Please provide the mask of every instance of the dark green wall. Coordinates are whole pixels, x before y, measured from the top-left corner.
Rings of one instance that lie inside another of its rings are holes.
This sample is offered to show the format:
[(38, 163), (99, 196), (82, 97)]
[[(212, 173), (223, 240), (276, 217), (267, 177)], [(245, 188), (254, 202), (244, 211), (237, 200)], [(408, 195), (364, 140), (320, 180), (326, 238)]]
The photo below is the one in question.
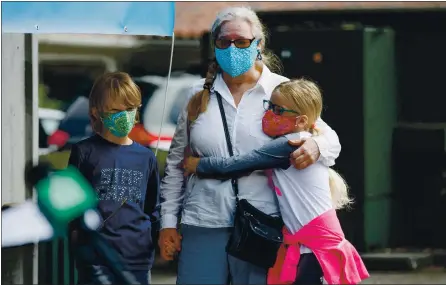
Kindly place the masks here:
[(384, 30), (371, 28), (366, 28), (364, 34), (364, 99), (363, 103), (364, 115), (364, 165), (365, 179), (364, 183), (365, 199), (364, 207), (365, 239), (367, 247), (378, 245), (383, 247), (388, 245), (389, 237), (392, 183), (392, 168), (391, 164), (392, 136), (393, 130), (396, 125), (397, 114), (396, 97), (396, 76), (394, 46), (395, 33), (389, 29)]

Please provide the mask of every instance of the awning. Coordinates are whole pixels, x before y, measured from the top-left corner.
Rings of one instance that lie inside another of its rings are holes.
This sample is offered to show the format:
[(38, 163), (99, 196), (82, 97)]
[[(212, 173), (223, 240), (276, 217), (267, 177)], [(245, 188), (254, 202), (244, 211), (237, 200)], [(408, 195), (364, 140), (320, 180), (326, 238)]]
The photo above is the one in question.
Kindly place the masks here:
[(172, 36), (174, 27), (175, 15), (175, 2), (64, 2), (2, 2), (2, 33), (51, 33), (110, 34), (147, 35)]
[(176, 2), (176, 21), (175, 34), (177, 38), (200, 38), (202, 34), (209, 31), (216, 16), (219, 11), (227, 7), (234, 6), (248, 6), (257, 12), (264, 12), (281, 11), (285, 12), (296, 11), (330, 11), (353, 10), (401, 10), (426, 9), (446, 9), (446, 2), (421, 1), (417, 2), (405, 1), (382, 2), (372, 1), (311, 1), (266, 1), (262, 2), (254, 1), (237, 2), (233, 1), (197, 2)]

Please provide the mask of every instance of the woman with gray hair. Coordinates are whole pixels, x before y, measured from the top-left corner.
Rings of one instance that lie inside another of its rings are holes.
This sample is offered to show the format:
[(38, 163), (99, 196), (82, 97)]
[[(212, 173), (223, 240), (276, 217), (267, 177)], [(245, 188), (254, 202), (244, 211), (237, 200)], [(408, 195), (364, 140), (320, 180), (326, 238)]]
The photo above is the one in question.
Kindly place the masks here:
[[(230, 7), (220, 12), (212, 27), (212, 37), (215, 48), (216, 60), (210, 64), (206, 78), (194, 84), (186, 96), (192, 97), (179, 117), (177, 127), (166, 163), (166, 174), (161, 185), (161, 227), (159, 243), (162, 257), (167, 260), (173, 259), (173, 252), (179, 251), (179, 263), (177, 284), (261, 284), (266, 284), (267, 269), (239, 259), (227, 253), (226, 248), (233, 228), (235, 208), (235, 197), (231, 180), (217, 180), (192, 175), (186, 181), (180, 165), (184, 157), (187, 147), (197, 156), (217, 156), (226, 157), (230, 154), (227, 144), (220, 108), (220, 102), (226, 118), (228, 134), (232, 143), (234, 154), (243, 154), (260, 147), (272, 139), (262, 132), (263, 100), (269, 100), (272, 92), (276, 86), (289, 79), (272, 72), (270, 68), (274, 66), (275, 58), (265, 50), (265, 31), (256, 13), (249, 8), (241, 7)], [(303, 169), (318, 160), (331, 167), (341, 150), (337, 134), (319, 117), (315, 125), (320, 131), (318, 136), (290, 143), (300, 147), (290, 156), (290, 163), (299, 169)], [(272, 216), (280, 214), (275, 194), (269, 186), (267, 177), (264, 171), (255, 171), (238, 179), (238, 197), (246, 200), (261, 212)], [(176, 228), (179, 221), (181, 236)], [(181, 214), (181, 221), (177, 220)]]

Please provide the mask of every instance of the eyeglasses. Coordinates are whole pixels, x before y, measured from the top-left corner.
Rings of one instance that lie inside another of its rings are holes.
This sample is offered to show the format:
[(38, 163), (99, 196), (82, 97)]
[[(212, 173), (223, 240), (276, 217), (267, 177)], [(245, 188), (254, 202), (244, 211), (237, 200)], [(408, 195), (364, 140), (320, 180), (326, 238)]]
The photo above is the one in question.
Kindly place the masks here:
[(286, 109), (280, 106), (274, 104), (269, 100), (263, 100), (263, 104), (264, 108), (266, 111), (271, 110), (274, 114), (279, 115), (283, 115), (284, 112), (290, 112), (299, 115), (299, 113), (293, 110)]
[(220, 49), (224, 49), (228, 48), (233, 44), (238, 48), (242, 48), (242, 49), (250, 47), (255, 38), (251, 39), (238, 39), (234, 40), (220, 39), (216, 39), (215, 42), (215, 46)]

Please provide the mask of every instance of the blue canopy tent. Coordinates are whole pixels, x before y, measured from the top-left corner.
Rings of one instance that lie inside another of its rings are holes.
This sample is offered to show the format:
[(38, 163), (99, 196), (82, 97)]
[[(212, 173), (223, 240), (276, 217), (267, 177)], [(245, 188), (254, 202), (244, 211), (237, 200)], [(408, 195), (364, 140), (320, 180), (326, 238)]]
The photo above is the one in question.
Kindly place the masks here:
[[(174, 32), (175, 6), (174, 2), (51, 2), (2, 2), (2, 33), (43, 34), (56, 34), (60, 33), (69, 34), (106, 34), (170, 36), (172, 40), (168, 74), (165, 95), (167, 97), (172, 66), (174, 43)], [(10, 212), (2, 212), (2, 246), (14, 246), (51, 239), (53, 234), (50, 225), (39, 212), (37, 206), (32, 201), (28, 201)], [(32, 80), (33, 100), (33, 108), (37, 109), (38, 91), (38, 45), (36, 37), (32, 36), (31, 54), (32, 72)], [(22, 218), (28, 219), (29, 227), (21, 227), (21, 231), (15, 231), (13, 225)], [(33, 283), (37, 284), (37, 261), (36, 254), (34, 254), (34, 277)], [(33, 120), (37, 130), (37, 112), (33, 112)], [(52, 283), (59, 284), (57, 274), (52, 279)], [(70, 280), (63, 278), (63, 283), (70, 284)], [(159, 139), (155, 152), (156, 156), (158, 152)], [(163, 109), (163, 117), (166, 103), (165, 99)], [(159, 132), (161, 133), (163, 127), (161, 124)], [(34, 222), (29, 220), (35, 218)]]
[[(165, 93), (167, 97), (173, 57), (174, 41), (175, 2), (2, 2), (2, 33), (49, 34), (65, 33), (86, 34), (111, 34), (172, 36), (172, 41), (168, 76)], [(33, 65), (38, 65), (38, 59), (33, 57)], [(158, 139), (155, 154), (157, 154), (160, 139)], [(37, 78), (38, 74), (33, 74), (33, 78)], [(37, 85), (39, 80), (34, 80)], [(161, 124), (160, 133), (163, 127)]]
[(114, 34), (147, 35), (172, 36), (174, 27), (174, 21), (175, 15), (174, 2), (64, 2), (6, 2), (2, 3), (2, 32), (9, 33), (67, 33), (90, 34)]

